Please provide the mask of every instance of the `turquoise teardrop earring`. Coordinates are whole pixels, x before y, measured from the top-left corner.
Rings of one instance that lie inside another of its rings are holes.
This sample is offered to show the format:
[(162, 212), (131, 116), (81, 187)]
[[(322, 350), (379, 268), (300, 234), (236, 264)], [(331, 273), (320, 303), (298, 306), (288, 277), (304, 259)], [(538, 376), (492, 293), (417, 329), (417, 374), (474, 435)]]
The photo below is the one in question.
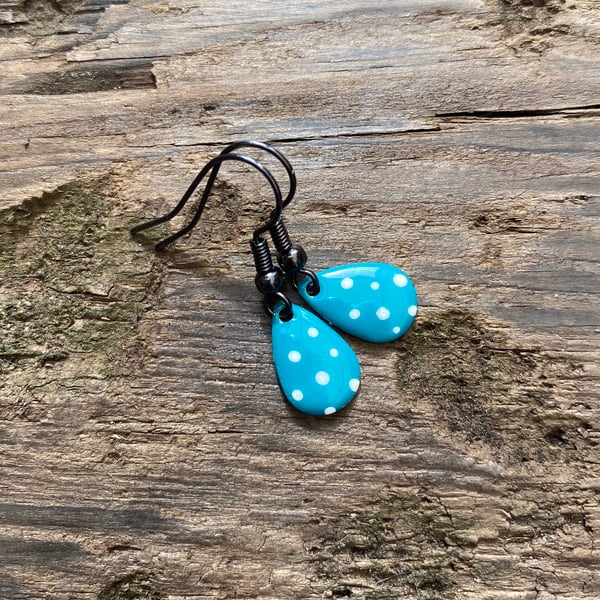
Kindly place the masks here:
[(398, 267), (386, 263), (370, 262), (348, 264), (334, 267), (315, 273), (306, 268), (307, 255), (302, 246), (292, 243), (282, 219), (278, 219), (269, 231), (279, 254), (279, 263), (292, 281), (298, 292), (311, 308), (336, 327), (359, 338), (372, 342), (381, 343), (394, 341), (406, 333), (410, 328), (417, 313), (417, 296), (415, 288), (408, 275)]
[[(290, 301), (283, 291), (286, 278), (281, 268), (274, 266), (267, 242), (262, 234), (272, 229), (281, 218), (281, 213), (284, 205), (279, 187), (269, 170), (251, 157), (234, 153), (230, 150), (245, 146), (263, 147), (261, 143), (242, 142), (231, 145), (222, 153), (207, 163), (194, 180), (177, 205), (167, 214), (131, 228), (132, 235), (169, 220), (181, 211), (205, 176), (211, 174), (194, 215), (190, 222), (183, 228), (155, 245), (157, 250), (163, 250), (170, 244), (193, 229), (200, 219), (220, 166), (224, 161), (238, 161), (254, 167), (267, 179), (275, 195), (276, 206), (268, 223), (256, 229), (250, 243), (256, 270), (255, 285), (263, 296), (263, 303), (272, 320), (272, 345), (274, 362), (279, 382), (285, 396), (296, 409), (310, 415), (320, 416), (333, 414), (345, 407), (357, 393), (360, 383), (360, 367), (356, 355), (344, 339), (326, 323), (312, 313)], [(285, 158), (283, 163), (290, 176), (290, 191), (287, 198), (292, 198), (295, 187), (295, 177)]]

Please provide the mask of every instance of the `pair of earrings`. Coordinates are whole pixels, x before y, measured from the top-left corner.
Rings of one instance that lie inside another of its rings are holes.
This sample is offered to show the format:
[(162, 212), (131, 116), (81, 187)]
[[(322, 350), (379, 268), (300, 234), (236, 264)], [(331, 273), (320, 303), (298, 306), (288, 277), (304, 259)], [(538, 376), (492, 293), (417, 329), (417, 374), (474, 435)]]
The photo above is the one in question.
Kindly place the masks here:
[[(202, 168), (177, 205), (169, 213), (130, 229), (134, 234), (172, 219), (182, 210), (204, 178), (208, 175), (207, 183), (192, 219), (185, 227), (156, 244), (156, 249), (161, 250), (192, 230), (199, 221), (221, 166), (226, 161), (242, 162), (254, 168), (266, 178), (274, 194), (275, 207), (266, 223), (255, 230), (250, 244), (256, 269), (255, 285), (264, 297), (263, 303), (272, 320), (272, 341), (273, 357), (280, 385), (288, 401), (299, 411), (315, 416), (330, 415), (344, 408), (357, 393), (360, 385), (360, 365), (352, 348), (330, 325), (369, 342), (382, 343), (394, 341), (409, 330), (417, 313), (417, 295), (413, 284), (405, 272), (391, 264), (370, 262), (341, 265), (315, 273), (307, 268), (307, 254), (301, 245), (292, 243), (282, 218), (283, 209), (293, 200), (296, 189), (296, 178), (292, 166), (283, 154), (268, 144), (252, 141), (239, 141), (231, 144)], [(284, 200), (277, 182), (269, 170), (254, 158), (235, 152), (241, 148), (257, 148), (275, 157), (284, 166), (289, 178), (289, 192)], [(283, 290), (287, 279), (309, 307), (321, 315), (323, 319), (301, 306), (292, 303)], [(268, 231), (276, 248), (279, 266), (274, 265), (265, 235)]]

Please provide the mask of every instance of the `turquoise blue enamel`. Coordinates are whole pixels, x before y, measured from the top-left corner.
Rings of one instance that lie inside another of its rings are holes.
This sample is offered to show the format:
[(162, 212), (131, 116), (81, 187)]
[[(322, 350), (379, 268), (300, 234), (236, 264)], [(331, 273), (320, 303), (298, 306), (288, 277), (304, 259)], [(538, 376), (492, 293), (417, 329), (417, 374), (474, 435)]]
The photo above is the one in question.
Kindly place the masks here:
[(312, 296), (307, 293), (307, 286), (310, 280), (306, 278), (301, 281), (298, 287), (298, 291), (307, 303), (326, 320), (335, 326), (357, 337), (373, 342), (390, 342), (402, 336), (411, 326), (417, 312), (417, 296), (415, 288), (407, 274), (397, 267), (384, 263), (353, 263), (324, 270), (317, 273), (320, 289), (316, 296)]
[(342, 337), (327, 324), (309, 311), (297, 305), (293, 305), (293, 317), (286, 322), (279, 316), (284, 305), (280, 304), (275, 307), (272, 323), (272, 345), (274, 361), (280, 385), (288, 401), (299, 411), (316, 416), (330, 415), (340, 410), (350, 402), (358, 390), (360, 383), (360, 368), (358, 360), (353, 350)]

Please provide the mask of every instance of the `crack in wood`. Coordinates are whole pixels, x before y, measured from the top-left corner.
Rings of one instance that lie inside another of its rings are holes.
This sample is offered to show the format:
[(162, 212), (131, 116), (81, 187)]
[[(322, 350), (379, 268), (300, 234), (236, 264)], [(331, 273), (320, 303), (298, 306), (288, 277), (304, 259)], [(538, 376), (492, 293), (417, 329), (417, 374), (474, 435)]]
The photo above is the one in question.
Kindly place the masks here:
[(0, 95), (18, 95), (22, 94), (53, 95), (75, 94), (115, 90), (123, 90), (156, 88), (156, 80), (152, 71), (153, 63), (145, 60), (133, 60), (131, 61), (114, 61), (107, 65), (89, 63), (54, 72), (32, 74), (12, 82), (6, 78), (0, 88)]
[(444, 119), (464, 118), (471, 119), (508, 119), (533, 118), (547, 116), (574, 116), (573, 113), (581, 113), (581, 116), (597, 116), (595, 112), (600, 109), (600, 104), (590, 104), (592, 105), (571, 106), (552, 108), (526, 109), (486, 110), (478, 110), (447, 112), (434, 113), (436, 117)]

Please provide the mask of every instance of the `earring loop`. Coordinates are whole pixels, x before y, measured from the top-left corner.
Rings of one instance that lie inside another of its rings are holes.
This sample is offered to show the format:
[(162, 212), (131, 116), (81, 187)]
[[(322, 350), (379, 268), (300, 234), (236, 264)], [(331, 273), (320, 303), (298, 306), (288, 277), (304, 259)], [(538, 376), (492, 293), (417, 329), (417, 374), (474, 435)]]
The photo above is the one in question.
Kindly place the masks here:
[[(208, 162), (201, 170), (192, 182), (178, 203), (169, 213), (136, 226), (130, 229), (132, 235), (170, 220), (176, 216), (183, 208), (207, 174), (226, 161), (237, 161), (250, 165), (260, 172), (268, 181), (274, 193), (276, 206), (275, 210), (270, 213), (269, 221), (255, 230), (253, 234), (253, 239), (257, 240), (261, 238), (261, 234), (269, 231), (280, 216), (284, 206), (280, 188), (270, 171), (259, 162), (252, 158), (244, 155), (232, 153), (222, 153)], [(214, 184), (214, 177), (207, 184), (192, 220), (185, 227), (154, 245), (157, 251), (163, 250), (170, 244), (192, 230), (197, 224), (200, 219), (211, 191)]]
[[(287, 207), (295, 195), (297, 184), (296, 176), (293, 168), (291, 164), (281, 152), (267, 143), (250, 140), (241, 140), (243, 141), (234, 142), (227, 146), (220, 154), (230, 153), (240, 148), (258, 148), (272, 155), (280, 162), (287, 172), (289, 179), (289, 188), (288, 193), (282, 204), (282, 208)], [(207, 187), (211, 186), (218, 173), (220, 165), (217, 165), (212, 171), (207, 184)]]
[(273, 294), (264, 296), (263, 301), (263, 305), (268, 315), (274, 317), (276, 305), (282, 303), (282, 308), (279, 312), (280, 318), (284, 321), (286, 321), (293, 317), (293, 306), (290, 300), (283, 292), (280, 291)]

